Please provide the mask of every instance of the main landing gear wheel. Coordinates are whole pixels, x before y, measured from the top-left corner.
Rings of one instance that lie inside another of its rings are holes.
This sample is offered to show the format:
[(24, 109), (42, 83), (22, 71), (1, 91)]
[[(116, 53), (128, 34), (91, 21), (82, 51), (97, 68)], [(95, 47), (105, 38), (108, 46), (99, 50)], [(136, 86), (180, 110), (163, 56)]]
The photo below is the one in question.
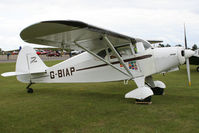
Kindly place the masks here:
[(164, 95), (164, 89), (163, 88), (155, 87), (156, 88), (151, 88), (152, 92), (153, 90), (154, 95)]
[(28, 86), (26, 87), (27, 91), (27, 93), (33, 93), (34, 92), (32, 88), (28, 88), (34, 83), (30, 82)]
[(152, 104), (151, 100), (152, 96), (150, 96), (142, 100), (138, 99), (137, 98), (135, 103), (138, 104)]
[(199, 72), (199, 67), (196, 68), (197, 72)]

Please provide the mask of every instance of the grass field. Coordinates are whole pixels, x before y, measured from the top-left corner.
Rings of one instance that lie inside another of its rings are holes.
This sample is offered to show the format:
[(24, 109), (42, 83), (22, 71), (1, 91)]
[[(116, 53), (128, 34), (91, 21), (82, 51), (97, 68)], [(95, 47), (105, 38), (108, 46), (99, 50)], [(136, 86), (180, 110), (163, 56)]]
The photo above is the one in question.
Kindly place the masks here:
[[(195, 70), (195, 66), (191, 66), (192, 87), (188, 87), (187, 83), (187, 79), (185, 66), (182, 66), (180, 71), (169, 73), (164, 76), (160, 74), (154, 76), (154, 78), (163, 81), (167, 86), (164, 96), (152, 96), (153, 105), (140, 105), (134, 104), (134, 99), (125, 99), (123, 96), (137, 86), (131, 81), (128, 85), (124, 85), (123, 82), (96, 83), (88, 84), (36, 84), (31, 87), (35, 90), (33, 94), (27, 94), (25, 89), (27, 85), (17, 81), (15, 77), (4, 78), (0, 76), (0, 133), (60, 133), (67, 132), (71, 133), (76, 132), (91, 133), (89, 132), (100, 133), (179, 133), (199, 133), (199, 81), (198, 83), (199, 74)], [(0, 63), (0, 73), (8, 71), (13, 71), (15, 68), (15, 63)], [(54, 61), (52, 62), (46, 62), (47, 65), (51, 65), (58, 62)]]

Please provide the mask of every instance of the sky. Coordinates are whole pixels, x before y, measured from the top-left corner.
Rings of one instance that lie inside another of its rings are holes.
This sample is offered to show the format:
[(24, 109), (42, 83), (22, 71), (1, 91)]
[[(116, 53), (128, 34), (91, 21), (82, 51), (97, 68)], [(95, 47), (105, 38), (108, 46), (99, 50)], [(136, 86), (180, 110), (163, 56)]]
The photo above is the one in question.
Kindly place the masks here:
[(43, 21), (50, 20), (77, 20), (81, 21), (100, 27), (126, 35), (133, 37), (141, 38), (147, 40), (163, 40), (165, 44), (169, 44), (173, 46), (179, 44), (184, 45), (184, 22), (186, 25), (188, 46), (191, 48), (193, 44), (197, 44), (199, 47), (199, 7), (198, 9), (199, 1), (197, 0), (128, 0), (108, 0), (104, 1), (94, 0), (34, 0), (0, 0), (0, 48), (4, 50), (10, 50), (17, 49), (21, 46), (29, 45), (30, 46), (39, 47), (36, 45), (31, 45), (25, 42), (21, 39), (19, 35), (21, 31), (29, 25)]

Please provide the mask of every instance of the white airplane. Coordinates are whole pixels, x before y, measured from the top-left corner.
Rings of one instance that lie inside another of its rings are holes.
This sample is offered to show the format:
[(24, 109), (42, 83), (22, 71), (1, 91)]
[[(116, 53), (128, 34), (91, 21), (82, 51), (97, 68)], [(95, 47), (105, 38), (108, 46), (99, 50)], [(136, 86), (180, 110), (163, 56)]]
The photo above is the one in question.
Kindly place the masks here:
[[(35, 83), (83, 83), (117, 81), (125, 80), (123, 81), (134, 80), (137, 86), (138, 87), (125, 95), (125, 98), (133, 98), (140, 102), (150, 102), (152, 95), (162, 94), (166, 86), (162, 81), (153, 81), (152, 75), (158, 73), (174, 71), (178, 70), (178, 66), (185, 63), (185, 59), (187, 61), (187, 65), (189, 84), (191, 83), (190, 80), (189, 59), (194, 53), (194, 51), (178, 47), (154, 48), (149, 42), (139, 38), (135, 38), (120, 34), (78, 21), (45, 21), (34, 24), (24, 29), (20, 34), (21, 37), (25, 42), (43, 45), (58, 47), (65, 49), (82, 50), (87, 51), (68, 59), (51, 67), (47, 67), (39, 57), (33, 48), (29, 47), (24, 47), (20, 52), (16, 64), (16, 71), (4, 73), (1, 75), (5, 77), (10, 76), (17, 76), (18, 80), (24, 83), (28, 83), (27, 90), (28, 93), (33, 93), (33, 89), (29, 87)], [(187, 49), (186, 38), (186, 34), (185, 37), (185, 45)]]

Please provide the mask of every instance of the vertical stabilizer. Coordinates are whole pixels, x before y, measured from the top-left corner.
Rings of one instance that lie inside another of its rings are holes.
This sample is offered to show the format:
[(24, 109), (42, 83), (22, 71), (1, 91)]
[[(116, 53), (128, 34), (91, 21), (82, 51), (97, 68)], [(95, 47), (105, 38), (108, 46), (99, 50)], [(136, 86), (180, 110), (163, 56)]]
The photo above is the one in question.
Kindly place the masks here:
[(45, 72), (45, 71), (47, 67), (36, 53), (36, 51), (32, 48), (27, 46), (23, 48), (22, 48), (18, 56), (16, 64), (16, 72), (25, 73), (23, 74), (32, 73), (38, 73)]
[(22, 82), (30, 83), (31, 81), (31, 74), (41, 73), (45, 73), (45, 71), (47, 68), (47, 67), (44, 63), (36, 53), (36, 51), (31, 47), (25, 46), (27, 47), (22, 48), (18, 56), (16, 64), (16, 72), (14, 73), (20, 73), (19, 75), (17, 74), (17, 79)]

